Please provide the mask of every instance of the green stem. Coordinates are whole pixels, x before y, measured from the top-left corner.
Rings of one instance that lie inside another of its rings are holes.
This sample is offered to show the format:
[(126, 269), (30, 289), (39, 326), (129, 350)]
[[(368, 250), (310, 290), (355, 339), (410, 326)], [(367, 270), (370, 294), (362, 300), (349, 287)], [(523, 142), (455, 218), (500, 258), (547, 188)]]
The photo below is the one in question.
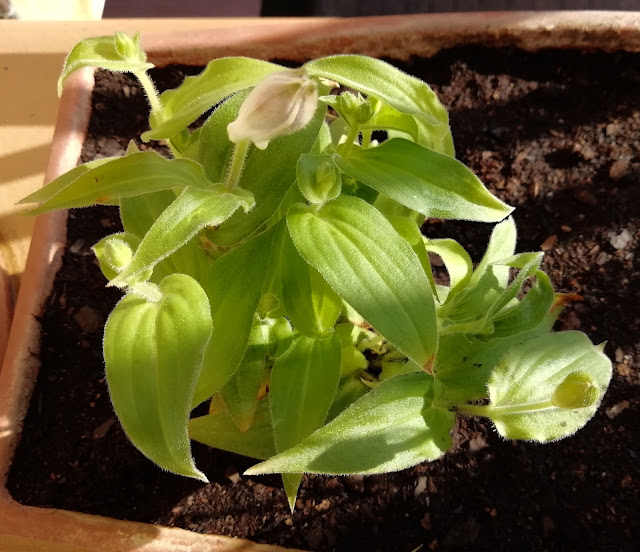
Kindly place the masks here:
[(350, 129), (345, 142), (338, 146), (337, 150), (340, 155), (347, 158), (349, 152), (352, 148), (359, 134), (360, 125), (354, 124)]
[(239, 182), (243, 170), (246, 157), (250, 144), (250, 139), (244, 139), (237, 142), (234, 149), (233, 155), (225, 183), (225, 187), (229, 192), (233, 191)]
[(145, 71), (133, 73), (134, 74), (142, 86), (147, 97), (152, 112), (154, 112), (160, 119), (162, 116), (162, 107), (158, 93), (153, 82)]
[(372, 131), (363, 131), (362, 134), (362, 145), (363, 149), (368, 149), (371, 145), (372, 135)]
[(492, 419), (496, 419), (502, 416), (512, 414), (519, 414), (525, 412), (529, 412), (548, 409), (554, 407), (551, 400), (549, 400), (526, 404), (500, 406), (496, 407), (491, 405), (471, 405), (467, 404), (461, 405), (457, 405), (457, 412), (464, 415), (481, 416)]

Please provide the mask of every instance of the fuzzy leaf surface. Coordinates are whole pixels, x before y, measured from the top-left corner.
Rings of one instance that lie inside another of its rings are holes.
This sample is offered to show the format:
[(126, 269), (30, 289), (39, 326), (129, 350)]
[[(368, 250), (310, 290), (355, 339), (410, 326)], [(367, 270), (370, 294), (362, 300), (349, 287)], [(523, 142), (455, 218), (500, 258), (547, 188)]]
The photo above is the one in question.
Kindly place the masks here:
[[(119, 199), (176, 187), (191, 187), (195, 189), (206, 190), (212, 188), (213, 183), (207, 179), (203, 169), (198, 163), (187, 159), (167, 159), (152, 151), (135, 153), (122, 157), (110, 159), (104, 163), (93, 165), (89, 170), (75, 173), (80, 167), (60, 177), (49, 184), (51, 190), (60, 190), (28, 213), (35, 215), (56, 209), (64, 209), (74, 207), (82, 207), (98, 204), (118, 204)], [(46, 188), (24, 198), (22, 202), (40, 201), (44, 196)], [(63, 188), (60, 184), (60, 180), (67, 181), (71, 173), (78, 174), (77, 178)]]
[(281, 66), (264, 61), (242, 57), (229, 57), (212, 60), (200, 75), (185, 78), (180, 87), (163, 92), (160, 96), (162, 107), (162, 119), (155, 114), (150, 118), (151, 130), (142, 134), (143, 141), (156, 140), (169, 138), (186, 128), (206, 111), (234, 93), (254, 86), (270, 74), (285, 69)]
[(304, 65), (307, 74), (324, 77), (338, 82), (352, 89), (383, 100), (401, 112), (412, 115), (418, 126), (420, 144), (433, 150), (450, 156), (454, 156), (454, 147), (449, 125), (448, 113), (431, 88), (424, 82), (403, 72), (389, 64), (380, 60), (357, 55), (342, 55), (327, 57), (311, 61)]
[(214, 327), (212, 337), (206, 352), (201, 375), (196, 388), (193, 407), (205, 400), (221, 389), (238, 367), (246, 349), (256, 310), (262, 293), (273, 243), (277, 232), (282, 230), (282, 226), (277, 225), (220, 257), (202, 276), (201, 285), (207, 294), (211, 308)]
[(128, 267), (112, 281), (113, 285), (126, 284), (127, 279), (152, 268), (164, 258), (187, 243), (198, 231), (207, 226), (215, 226), (222, 223), (241, 207), (246, 211), (250, 210), (254, 204), (252, 195), (244, 190), (238, 189), (233, 192), (227, 192), (223, 185), (216, 185), (207, 190), (200, 190), (187, 187), (156, 220), (142, 240)]
[(317, 270), (311, 266), (301, 257), (287, 232), (284, 240), (281, 261), (281, 275), (283, 290), (283, 298), (287, 315), (295, 328), (300, 332), (308, 337), (324, 337), (333, 331), (333, 327), (342, 309), (342, 301), (340, 297), (327, 283)]
[(319, 271), (333, 289), (377, 330), (420, 366), (426, 366), (432, 361), (437, 349), (437, 333), (434, 300), (429, 281), (416, 254), (411, 247), (393, 228), (386, 218), (375, 208), (359, 198), (347, 196), (341, 196), (318, 210), (299, 204), (292, 206), (287, 216), (287, 223), (292, 239), (302, 257)]
[(394, 138), (374, 148), (352, 148), (346, 158), (336, 154), (332, 157), (336, 165), (344, 172), (403, 205), (428, 217), (489, 222), (497, 222), (509, 215), (514, 210), (492, 195), (481, 182), (465, 165), (449, 156), (436, 152), (402, 138)]
[(155, 66), (147, 61), (146, 55), (139, 45), (139, 35), (138, 32), (132, 39), (123, 33), (115, 33), (117, 35), (92, 38), (86, 38), (76, 44), (66, 58), (58, 82), (58, 97), (62, 94), (64, 83), (69, 76), (78, 69), (85, 67), (97, 67), (109, 70), (113, 72), (142, 72)]
[(109, 317), (105, 328), (104, 353), (108, 386), (114, 409), (128, 437), (143, 454), (163, 468), (172, 472), (206, 481), (206, 477), (195, 467), (191, 455), (187, 428), (191, 400), (200, 371), (204, 352), (212, 331), (212, 320), (206, 295), (197, 282), (188, 276), (177, 274), (164, 279), (157, 288), (158, 298), (154, 303), (130, 293), (120, 300)]
[(252, 426), (245, 432), (240, 432), (228, 410), (191, 419), (189, 423), (189, 433), (191, 438), (208, 446), (257, 459), (266, 459), (276, 454), (268, 399), (258, 401)]
[(340, 342), (336, 334), (327, 338), (317, 339), (300, 336), (296, 338), (287, 352), (274, 363), (270, 384), (270, 395), (272, 419), (277, 451), (283, 451), (300, 442), (323, 424), (337, 389), (340, 373)]
[(253, 325), (244, 355), (237, 369), (224, 386), (221, 391), (223, 399), (229, 413), (242, 433), (247, 431), (252, 425), (258, 400), (258, 395), (264, 372), (269, 342), (269, 333), (270, 327), (267, 323), (257, 319)]
[(454, 414), (433, 403), (434, 379), (426, 373), (414, 373), (396, 377), (384, 382), (352, 404), (332, 421), (315, 432), (301, 443), (286, 451), (248, 470), (247, 474), (282, 473), (372, 474), (399, 470), (410, 467), (426, 460), (433, 460), (441, 456), (451, 445), (450, 431), (454, 423)]
[[(611, 362), (602, 351), (602, 347), (594, 346), (585, 334), (575, 331), (567, 331), (533, 337), (510, 349), (502, 358), (490, 376), (488, 384), (490, 403), (490, 417), (499, 433), (507, 439), (521, 439), (547, 442), (569, 436), (585, 425), (594, 414), (611, 379)], [(537, 407), (550, 401), (556, 389), (572, 373), (585, 373), (592, 379), (598, 390), (598, 399), (592, 404), (582, 408), (561, 408), (549, 405)]]

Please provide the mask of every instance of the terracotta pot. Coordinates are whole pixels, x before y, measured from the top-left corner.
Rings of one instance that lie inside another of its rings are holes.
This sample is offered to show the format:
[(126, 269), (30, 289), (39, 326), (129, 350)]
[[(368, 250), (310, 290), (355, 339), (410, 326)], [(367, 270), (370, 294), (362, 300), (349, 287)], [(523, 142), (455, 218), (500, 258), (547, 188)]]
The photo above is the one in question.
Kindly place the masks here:
[[(233, 55), (302, 60), (324, 55), (350, 52), (401, 59), (417, 56), (430, 57), (440, 49), (469, 43), (537, 50), (544, 48), (570, 47), (584, 49), (640, 51), (640, 13), (606, 12), (512, 12), (484, 14), (450, 14), (365, 18), (349, 20), (322, 19), (269, 22), (250, 20), (240, 28), (218, 29), (215, 33), (197, 32), (145, 36), (142, 41), (151, 61), (160, 67), (172, 63), (203, 64), (215, 57)], [(124, 521), (60, 510), (22, 506), (13, 501), (5, 487), (6, 478), (38, 370), (39, 327), (36, 319), (47, 296), (60, 261), (66, 235), (66, 212), (57, 212), (38, 218), (27, 266), (16, 308), (5, 360), (0, 379), (0, 550), (122, 551), (127, 550), (163, 551), (235, 551), (274, 550), (278, 548), (220, 536), (195, 534), (184, 530)], [(91, 71), (81, 71), (68, 81), (62, 101), (46, 181), (50, 180), (76, 165), (88, 123), (93, 79)]]

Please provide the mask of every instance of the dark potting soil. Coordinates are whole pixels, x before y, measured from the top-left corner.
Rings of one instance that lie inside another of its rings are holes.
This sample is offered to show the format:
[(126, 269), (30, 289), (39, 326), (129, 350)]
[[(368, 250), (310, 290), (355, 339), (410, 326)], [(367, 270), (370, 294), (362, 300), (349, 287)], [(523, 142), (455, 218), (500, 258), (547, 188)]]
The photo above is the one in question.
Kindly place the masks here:
[[(518, 251), (545, 249), (544, 265), (558, 291), (581, 294), (585, 300), (571, 304), (558, 322), (559, 329), (582, 329), (597, 343), (604, 341), (614, 368), (612, 384), (595, 418), (573, 437), (546, 445), (502, 440), (486, 421), (462, 419), (454, 430), (454, 447), (444, 458), (396, 473), (366, 477), (307, 476), (303, 482), (294, 514), (290, 513), (278, 477), (245, 478), (242, 474), (254, 461), (193, 443), (195, 460), (212, 482), (205, 484), (165, 473), (146, 460), (126, 439), (110, 405), (101, 358), (102, 325), (120, 292), (106, 288), (89, 247), (104, 235), (119, 230), (115, 209), (95, 208), (70, 212), (68, 250), (43, 316), (42, 367), (8, 483), (13, 496), (24, 504), (54, 507), (149, 522), (315, 550), (411, 551), (415, 550), (635, 550), (640, 536), (640, 399), (640, 250), (640, 55), (548, 51), (535, 54), (470, 47), (443, 52), (434, 58), (400, 65), (430, 83), (449, 109), (458, 154), (496, 194), (515, 207), (519, 236)], [(146, 104), (139, 87), (127, 76), (99, 74), (94, 97), (95, 112), (82, 160), (122, 153), (128, 141), (145, 130)], [(422, 229), (427, 236), (457, 238), (479, 260), (492, 226), (429, 219)], [(161, 88), (175, 85), (198, 69), (183, 67), (154, 71)]]

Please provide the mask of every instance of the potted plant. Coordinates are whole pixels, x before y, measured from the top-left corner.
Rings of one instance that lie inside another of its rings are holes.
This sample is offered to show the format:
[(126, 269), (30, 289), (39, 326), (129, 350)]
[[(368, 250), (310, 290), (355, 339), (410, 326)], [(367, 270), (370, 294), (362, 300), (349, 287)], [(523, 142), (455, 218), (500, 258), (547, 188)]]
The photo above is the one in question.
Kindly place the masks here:
[[(110, 393), (123, 428), (137, 447), (164, 469), (202, 479), (190, 456), (187, 434), (218, 447), (266, 459), (253, 473), (281, 472), (292, 508), (302, 472), (371, 473), (400, 469), (439, 456), (448, 447), (455, 414), (489, 416), (502, 436), (547, 441), (570, 434), (592, 417), (610, 378), (610, 361), (579, 332), (548, 334), (559, 307), (536, 252), (515, 255), (515, 228), (510, 218), (496, 226), (482, 261), (474, 270), (464, 248), (450, 239), (422, 241), (416, 214), (497, 222), (509, 215), (510, 208), (490, 195), (467, 169), (455, 160), (445, 112), (426, 85), (376, 60), (353, 56), (315, 60), (296, 70), (240, 59), (214, 61), (201, 77), (187, 80), (181, 89), (158, 97), (146, 74), (147, 63), (135, 39), (119, 36), (82, 43), (70, 56), (63, 79), (76, 67), (89, 64), (133, 71), (140, 78), (152, 105), (150, 138), (167, 138), (175, 159), (167, 160), (132, 145), (122, 159), (94, 161), (71, 171), (28, 199), (43, 203), (39, 210), (120, 200), (125, 232), (100, 241), (94, 248), (107, 278), (128, 292), (106, 323), (105, 354)], [(189, 134), (183, 130), (201, 113), (231, 93), (258, 84), (251, 93), (237, 94), (216, 109), (201, 130)], [(426, 252), (438, 253), (450, 273), (448, 287), (435, 284)], [(214, 394), (210, 413), (189, 421), (189, 410)], [(371, 136), (374, 129), (387, 131), (389, 138), (378, 145)], [(535, 275), (534, 286), (518, 301), (521, 285)], [(337, 97), (328, 93), (337, 82), (351, 89)], [(279, 190), (273, 175), (288, 171)], [(223, 87), (206, 77), (224, 73)], [(324, 123), (327, 104), (336, 121)], [(509, 269), (518, 269), (518, 276), (509, 283)], [(176, 183), (184, 189), (175, 200)]]

